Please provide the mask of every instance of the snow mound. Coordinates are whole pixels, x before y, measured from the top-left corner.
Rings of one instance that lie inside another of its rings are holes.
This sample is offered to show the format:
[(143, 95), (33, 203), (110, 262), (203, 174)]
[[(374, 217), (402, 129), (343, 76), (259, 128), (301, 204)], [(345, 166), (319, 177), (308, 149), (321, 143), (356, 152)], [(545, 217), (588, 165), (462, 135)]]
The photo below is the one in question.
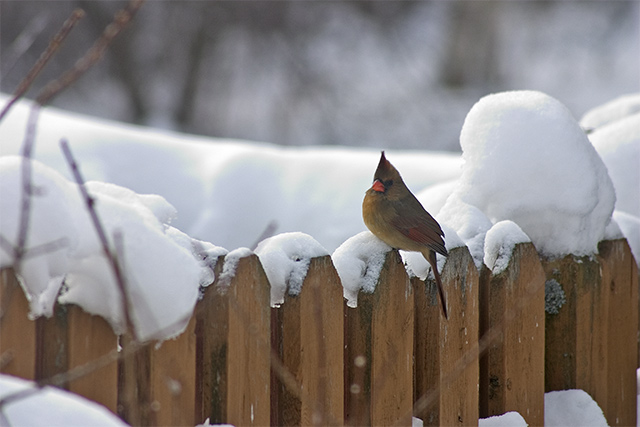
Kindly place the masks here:
[(271, 285), (271, 307), (277, 307), (284, 303), (284, 296), (287, 288), (290, 296), (299, 295), (312, 258), (328, 255), (327, 250), (323, 247), (312, 237), (307, 234), (299, 232), (291, 232), (277, 235), (263, 240), (258, 246), (255, 251), (260, 260)]
[[(90, 181), (86, 186), (103, 227), (113, 253), (117, 253), (125, 284), (132, 319), (138, 338), (144, 341), (171, 338), (181, 333), (187, 324), (197, 300), (200, 286), (208, 284), (212, 273), (196, 250), (193, 240), (168, 224), (176, 213), (174, 208), (160, 196), (139, 195), (128, 189), (111, 184)], [(69, 181), (50, 168), (36, 161), (31, 161), (32, 179), (37, 191), (32, 200), (27, 248), (33, 248), (49, 242), (60, 241), (65, 242), (53, 249), (29, 258), (18, 269), (30, 301), (32, 316), (51, 315), (57, 297), (61, 303), (75, 303), (89, 313), (101, 316), (108, 320), (117, 334), (125, 331), (124, 311), (119, 289), (112, 270), (102, 248), (76, 183)], [(22, 195), (21, 158), (13, 156), (0, 157), (0, 181), (3, 203), (0, 209), (0, 233), (11, 245), (16, 246), (15, 236), (20, 217), (20, 202)], [(14, 255), (4, 250), (0, 252), (0, 268), (13, 266)], [(67, 285), (61, 289), (63, 280)]]
[(589, 394), (582, 390), (565, 390), (545, 393), (545, 426), (582, 427), (602, 427), (609, 426), (602, 411), (598, 405)]
[(616, 121), (627, 116), (640, 112), (640, 93), (633, 93), (621, 96), (588, 111), (583, 115), (580, 121), (580, 125), (586, 130), (593, 130)]
[(368, 293), (374, 293), (387, 252), (392, 248), (367, 230), (348, 239), (332, 253), (332, 260), (343, 285), (343, 293), (349, 307), (357, 308), (358, 294), (361, 290)]
[[(29, 256), (28, 251), (18, 272), (27, 286), (25, 290), (30, 301), (31, 313), (35, 317), (45, 314), (51, 315), (55, 298), (70, 267), (72, 255), (79, 249), (81, 235), (78, 230), (86, 229), (89, 225), (83, 216), (79, 215), (76, 208), (82, 202), (74, 186), (58, 173), (38, 162), (30, 162), (31, 178), (34, 195), (31, 199), (26, 249), (34, 249), (53, 242), (60, 242), (54, 248), (42, 256)], [(24, 189), (22, 182), (22, 158), (15, 156), (0, 157), (0, 193), (2, 197), (0, 208), (0, 235), (15, 249), (18, 244), (18, 232), (21, 220), (22, 196)], [(4, 244), (0, 249), (0, 268), (12, 267), (15, 257)]]
[(524, 418), (517, 412), (507, 412), (507, 413), (478, 420), (478, 427), (524, 427), (528, 426)]
[(640, 113), (637, 113), (601, 127), (589, 135), (590, 140), (602, 159), (607, 168), (616, 192), (616, 209), (640, 217), (640, 197), (638, 196), (640, 187)]
[(504, 220), (512, 220), (529, 236), (540, 253), (549, 256), (559, 256), (570, 253), (583, 255), (595, 253), (610, 220), (615, 202), (615, 192), (605, 166), (585, 134), (566, 107), (550, 96), (534, 91), (515, 91), (495, 94), (484, 97), (474, 105), (465, 119), (460, 138), (465, 163), (456, 193), (465, 202), (479, 209), (494, 223)]
[(516, 245), (520, 243), (530, 242), (529, 238), (514, 221), (505, 220), (497, 223), (486, 233), (484, 249), (484, 264), (496, 275), (500, 273), (506, 269), (509, 263), (511, 255)]
[[(477, 268), (481, 268), (484, 258), (484, 242), (487, 231), (492, 227), (492, 223), (482, 211), (476, 207), (462, 200), (458, 194), (454, 192), (449, 197), (444, 205), (436, 217), (442, 227), (448, 227), (454, 230), (468, 248), (473, 258)], [(447, 244), (451, 233), (445, 231)]]
[[(4, 416), (11, 426), (56, 426), (83, 427), (87, 426), (104, 427), (121, 427), (129, 425), (104, 407), (83, 397), (54, 387), (48, 386), (36, 391), (31, 395), (14, 401), (4, 406), (2, 410)], [(6, 375), (0, 375), (0, 399), (10, 395), (30, 389), (35, 389), (35, 383)]]

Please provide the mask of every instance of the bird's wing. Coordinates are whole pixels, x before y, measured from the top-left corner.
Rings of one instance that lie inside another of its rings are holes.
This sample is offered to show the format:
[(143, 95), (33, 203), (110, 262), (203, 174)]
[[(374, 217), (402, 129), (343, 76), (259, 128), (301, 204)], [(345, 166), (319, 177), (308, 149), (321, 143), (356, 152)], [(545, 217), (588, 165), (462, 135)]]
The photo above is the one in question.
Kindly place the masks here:
[(391, 222), (395, 229), (410, 239), (420, 243), (443, 255), (448, 255), (445, 247), (443, 238), (444, 234), (441, 228), (437, 222), (417, 201), (419, 208), (413, 207), (411, 214), (395, 215)]

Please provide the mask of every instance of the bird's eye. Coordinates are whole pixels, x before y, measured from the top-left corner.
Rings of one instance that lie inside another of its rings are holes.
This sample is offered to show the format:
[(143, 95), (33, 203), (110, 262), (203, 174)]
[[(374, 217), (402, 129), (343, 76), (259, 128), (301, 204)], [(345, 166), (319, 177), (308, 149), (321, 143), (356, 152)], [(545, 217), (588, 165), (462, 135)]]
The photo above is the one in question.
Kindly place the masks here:
[(393, 185), (393, 180), (391, 179), (384, 181), (384, 184), (385, 188), (388, 188)]

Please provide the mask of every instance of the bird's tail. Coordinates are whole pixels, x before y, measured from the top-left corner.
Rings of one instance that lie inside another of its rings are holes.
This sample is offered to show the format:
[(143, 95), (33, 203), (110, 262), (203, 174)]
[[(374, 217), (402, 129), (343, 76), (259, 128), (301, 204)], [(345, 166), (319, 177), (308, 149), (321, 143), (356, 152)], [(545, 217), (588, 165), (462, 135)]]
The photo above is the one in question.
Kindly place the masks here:
[(438, 290), (439, 295), (441, 303), (441, 306), (445, 319), (448, 319), (445, 296), (444, 293), (440, 275), (437, 268), (436, 253), (435, 251), (429, 249), (423, 254), (431, 266), (433, 271)]

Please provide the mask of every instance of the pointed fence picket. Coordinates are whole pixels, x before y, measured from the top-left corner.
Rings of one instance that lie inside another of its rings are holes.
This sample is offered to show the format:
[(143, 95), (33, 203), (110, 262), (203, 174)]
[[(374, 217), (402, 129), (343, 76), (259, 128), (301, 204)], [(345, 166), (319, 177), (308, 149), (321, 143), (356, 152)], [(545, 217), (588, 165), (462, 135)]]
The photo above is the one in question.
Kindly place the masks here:
[(478, 274), (477, 269), (467, 248), (461, 247), (452, 250), (446, 261), (442, 274), (442, 281), (446, 284), (449, 319), (445, 320), (442, 316), (435, 281), (429, 280), (425, 283), (413, 278), (416, 298), (416, 331), (415, 338), (416, 354), (415, 358), (416, 386), (415, 396), (416, 416), (422, 419), (425, 425), (471, 425), (477, 423), (478, 415), (478, 382), (479, 378), (477, 353), (479, 333)]
[(497, 337), (487, 344), (487, 348), (480, 360), (480, 416), (484, 418), (512, 411), (518, 411), (531, 426), (544, 426), (544, 368), (545, 354), (544, 350), (545, 316), (545, 274), (534, 247), (531, 243), (522, 243), (515, 246), (509, 265), (503, 271), (493, 275), (484, 265), (481, 271), (480, 288), (480, 337)]
[[(28, 301), (11, 269), (0, 271), (0, 372), (62, 387), (99, 402), (133, 425), (193, 425), (205, 421), (243, 425), (410, 425), (412, 415), (423, 419), (425, 425), (477, 425), (478, 418), (517, 410), (531, 426), (544, 424), (544, 391), (584, 388), (600, 405), (610, 425), (636, 425), (635, 378), (638, 356), (638, 270), (626, 240), (601, 241), (597, 257), (568, 257), (552, 260), (541, 258), (530, 243), (516, 245), (506, 270), (493, 275), (486, 267), (478, 271), (466, 247), (452, 249), (442, 272), (450, 319), (443, 320), (433, 281), (408, 277), (397, 250), (388, 253), (375, 292), (358, 294), (358, 308), (346, 307), (339, 278), (329, 257), (313, 258), (300, 295), (287, 295), (281, 308), (270, 308), (270, 286), (257, 255), (240, 258), (234, 277), (220, 280), (221, 260), (217, 263), (217, 281), (206, 288), (183, 335), (163, 343), (136, 343), (127, 336), (116, 336), (104, 320), (73, 306), (56, 306), (52, 318), (28, 320)], [(545, 286), (563, 290), (566, 301), (555, 313), (545, 311)]]

